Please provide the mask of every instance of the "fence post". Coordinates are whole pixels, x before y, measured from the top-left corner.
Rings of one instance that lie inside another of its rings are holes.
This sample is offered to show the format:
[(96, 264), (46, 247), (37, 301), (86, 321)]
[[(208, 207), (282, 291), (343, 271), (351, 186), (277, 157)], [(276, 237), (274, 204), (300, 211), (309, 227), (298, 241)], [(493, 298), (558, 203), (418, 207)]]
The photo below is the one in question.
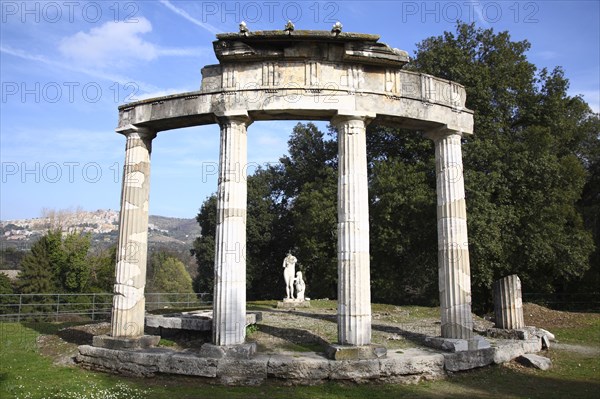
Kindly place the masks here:
[(60, 294), (57, 294), (56, 312), (55, 321), (58, 322), (59, 315), (60, 299)]
[(92, 321), (95, 321), (95, 299), (96, 295), (94, 292), (92, 295)]
[(21, 311), (22, 307), (22, 298), (23, 294), (19, 294), (19, 299), (18, 316), (18, 322), (20, 322)]

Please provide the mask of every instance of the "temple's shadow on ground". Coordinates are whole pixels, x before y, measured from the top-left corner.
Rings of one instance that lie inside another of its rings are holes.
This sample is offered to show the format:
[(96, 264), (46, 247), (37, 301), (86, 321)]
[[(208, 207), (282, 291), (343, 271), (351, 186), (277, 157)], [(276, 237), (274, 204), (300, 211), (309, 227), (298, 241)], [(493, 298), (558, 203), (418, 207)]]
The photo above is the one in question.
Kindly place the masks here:
[(401, 337), (408, 341), (417, 345), (424, 345), (426, 339), (429, 335), (412, 331), (406, 330), (398, 326), (394, 326), (377, 324), (372, 324), (372, 329), (396, 335)]
[[(93, 324), (94, 322), (90, 321), (84, 322), (69, 322), (55, 323), (39, 321), (31, 321), (20, 323), (25, 327), (34, 330), (42, 335), (56, 335), (66, 342), (81, 345), (91, 345), (95, 331), (90, 331), (77, 327), (86, 324)], [(99, 322), (95, 322), (97, 323), (99, 326)]]
[[(396, 335), (403, 338), (403, 339), (416, 345), (422, 346), (424, 343), (427, 337), (431, 336), (431, 334), (413, 331), (405, 329), (398, 325), (394, 325), (372, 324), (372, 329), (375, 330)], [(312, 313), (293, 310), (287, 310), (270, 308), (264, 310), (273, 313), (287, 313), (299, 316), (332, 322), (332, 323), (337, 324), (337, 314)], [(261, 325), (261, 332), (263, 329), (263, 325)], [(305, 331), (304, 329), (299, 331)]]
[(264, 308), (263, 311), (267, 311), (272, 313), (291, 314), (299, 316), (322, 320), (328, 321), (330, 322), (337, 323), (337, 314), (325, 314), (317, 313), (303, 312), (295, 310), (290, 310), (270, 308)]
[(93, 339), (94, 334), (90, 332), (82, 330), (70, 328), (58, 330), (57, 335), (64, 341), (78, 345), (92, 345)]
[(324, 352), (330, 344), (328, 341), (317, 335), (304, 329), (292, 328), (287, 328), (277, 327), (261, 324), (260, 329), (261, 332), (302, 347), (308, 351)]
[(462, 393), (453, 395), (440, 395), (431, 397), (456, 398), (472, 397), (481, 398), (517, 397), (528, 398), (563, 398), (567, 397), (576, 398), (590, 398), (597, 397), (597, 393), (600, 389), (600, 382), (594, 381), (579, 381), (563, 377), (558, 378), (540, 374), (534, 374), (530, 372), (510, 369), (501, 365), (493, 365), (482, 368), (463, 371), (447, 379), (446, 383), (458, 386)]

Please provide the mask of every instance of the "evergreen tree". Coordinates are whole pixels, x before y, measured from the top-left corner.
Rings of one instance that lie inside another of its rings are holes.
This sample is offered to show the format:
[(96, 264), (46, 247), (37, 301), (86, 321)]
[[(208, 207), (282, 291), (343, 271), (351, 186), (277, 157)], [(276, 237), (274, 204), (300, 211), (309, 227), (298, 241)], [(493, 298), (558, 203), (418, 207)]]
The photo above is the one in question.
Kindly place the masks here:
[(442, 36), (427, 39), (419, 44), (414, 64), (417, 70), (462, 83), (467, 91), (467, 107), (475, 111), (475, 135), (466, 139), (463, 150), (472, 276), (476, 303), (490, 298), (489, 291), (493, 280), (516, 272), (524, 282), (524, 292), (552, 292), (570, 280), (579, 279), (589, 267), (589, 255), (593, 248), (592, 240), (576, 207), (585, 183), (586, 171), (580, 155), (584, 141), (598, 139), (587, 125), (593, 115), (581, 98), (567, 96), (568, 83), (559, 67), (551, 72), (539, 70), (527, 60), (525, 53), (530, 46), (527, 41), (513, 42), (507, 32), (494, 33), (492, 29), (476, 29), (474, 25), (458, 24), (456, 34), (447, 32)]
[(31, 250), (23, 259), (21, 263), (21, 272), (18, 279), (18, 292), (26, 294), (35, 293), (53, 293), (58, 291), (57, 279), (54, 273), (55, 268), (51, 261), (58, 258), (59, 249), (57, 237), (61, 232), (47, 232), (49, 233), (42, 237), (32, 245)]
[(63, 257), (64, 261), (59, 272), (59, 279), (63, 288), (66, 292), (77, 293), (84, 293), (88, 287), (90, 278), (90, 261), (88, 254), (90, 243), (90, 235), (73, 232), (67, 235), (62, 242)]
[(11, 281), (7, 275), (3, 273), (0, 273), (0, 314), (8, 314), (13, 313), (17, 310), (13, 307), (6, 305), (10, 304), (14, 304), (16, 296), (13, 296), (14, 292), (13, 286)]
[(21, 263), (22, 272), (19, 276), (19, 290), (23, 293), (55, 293), (59, 292), (76, 293), (85, 292), (90, 278), (90, 265), (88, 254), (90, 243), (90, 236), (74, 232), (66, 234), (64, 238), (61, 230), (50, 230), (33, 245), (30, 252), (25, 255)]

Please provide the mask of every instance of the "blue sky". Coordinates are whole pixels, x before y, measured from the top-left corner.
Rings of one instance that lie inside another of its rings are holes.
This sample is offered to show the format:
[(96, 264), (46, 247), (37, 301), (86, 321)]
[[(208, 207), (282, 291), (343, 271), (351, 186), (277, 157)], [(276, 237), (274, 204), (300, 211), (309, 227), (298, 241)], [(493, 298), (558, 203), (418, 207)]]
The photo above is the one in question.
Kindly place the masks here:
[[(118, 209), (125, 138), (113, 132), (117, 122), (117, 105), (133, 100), (200, 89), (202, 66), (217, 63), (212, 48), (215, 33), (237, 31), (239, 20), (245, 20), (251, 30), (282, 29), (289, 18), (298, 29), (329, 29), (337, 21), (341, 21), (344, 31), (380, 34), (380, 41), (414, 54), (415, 44), (423, 39), (454, 29), (456, 18), (498, 31), (508, 30), (513, 40), (529, 40), (532, 46), (527, 58), (539, 67), (562, 66), (571, 82), (570, 95), (581, 94), (597, 113), (600, 106), (600, 1), (590, 1), (251, 1), (233, 2), (211, 1), (9, 1), (1, 0), (0, 65), (1, 94), (0, 111), (0, 157), (1, 161), (0, 220), (39, 217), (42, 208)], [(219, 128), (214, 125), (159, 133), (153, 144), (150, 213), (178, 217), (194, 217), (205, 198), (216, 190), (215, 166), (218, 159)], [(294, 122), (259, 122), (250, 126), (248, 134), (248, 160), (257, 164), (276, 162), (286, 151), (286, 144)]]

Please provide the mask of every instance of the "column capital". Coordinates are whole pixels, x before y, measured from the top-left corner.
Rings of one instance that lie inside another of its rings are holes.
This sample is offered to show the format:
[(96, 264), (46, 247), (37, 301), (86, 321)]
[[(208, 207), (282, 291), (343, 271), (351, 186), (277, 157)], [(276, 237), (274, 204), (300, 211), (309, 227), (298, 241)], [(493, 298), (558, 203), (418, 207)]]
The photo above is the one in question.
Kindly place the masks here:
[(248, 115), (247, 111), (232, 110), (232, 111), (215, 112), (214, 115), (217, 122), (220, 125), (233, 122), (234, 123), (244, 124), (247, 128), (253, 121)]
[(463, 137), (463, 132), (458, 130), (454, 130), (444, 126), (437, 128), (433, 129), (423, 132), (423, 136), (434, 141), (434, 142), (445, 137), (456, 135)]
[(128, 137), (133, 134), (137, 134), (140, 138), (145, 139), (153, 140), (156, 136), (157, 132), (147, 127), (143, 126), (138, 126), (131, 124), (125, 125), (127, 126), (120, 127), (115, 130), (117, 133), (122, 134)]
[(350, 121), (356, 121), (356, 120), (364, 122), (365, 128), (376, 116), (376, 114), (371, 112), (360, 112), (339, 110), (337, 114), (332, 118), (330, 122), (334, 125), (341, 123), (344, 123)]

